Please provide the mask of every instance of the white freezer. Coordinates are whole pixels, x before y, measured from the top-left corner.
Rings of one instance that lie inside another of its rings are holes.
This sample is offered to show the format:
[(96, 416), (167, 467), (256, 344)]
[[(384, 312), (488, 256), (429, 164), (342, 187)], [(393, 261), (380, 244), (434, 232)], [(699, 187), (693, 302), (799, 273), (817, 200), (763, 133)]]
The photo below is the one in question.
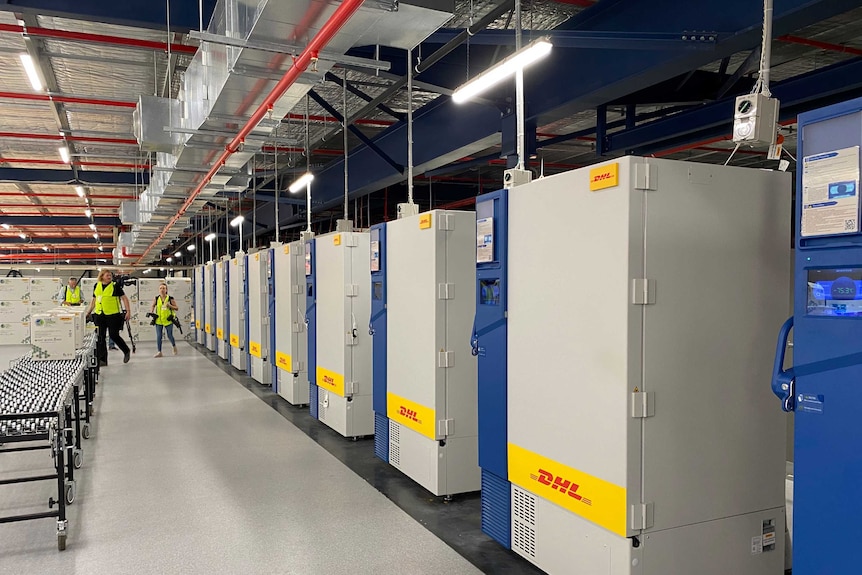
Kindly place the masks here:
[(246, 324), (247, 320), (246, 309), (247, 296), (245, 287), (246, 259), (245, 253), (240, 251), (230, 260), (229, 285), (229, 304), (230, 309), (229, 328), (229, 343), (231, 347), (230, 357), (232, 366), (244, 372), (247, 368), (247, 359)]
[(309, 401), (309, 388), (307, 376), (307, 334), (304, 321), (306, 311), (304, 242), (296, 241), (274, 249), (274, 272), (276, 339), (274, 347), (278, 381), (277, 386), (278, 393), (293, 405), (307, 405)]
[(269, 338), (269, 310), (267, 277), (268, 262), (272, 250), (264, 249), (248, 255), (248, 312), (249, 334), (250, 374), (252, 378), (264, 385), (270, 385), (272, 381), (272, 369), (269, 360), (270, 351)]

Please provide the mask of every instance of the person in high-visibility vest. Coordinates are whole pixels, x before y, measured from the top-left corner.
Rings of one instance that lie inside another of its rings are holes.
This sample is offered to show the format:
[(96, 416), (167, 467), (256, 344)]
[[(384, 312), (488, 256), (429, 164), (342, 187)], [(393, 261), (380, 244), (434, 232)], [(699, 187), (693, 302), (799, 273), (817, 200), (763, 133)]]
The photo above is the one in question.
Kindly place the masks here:
[(108, 357), (106, 342), (106, 334), (109, 333), (112, 340), (124, 354), (123, 363), (128, 363), (131, 355), (130, 349), (121, 336), (121, 331), (125, 321), (130, 319), (130, 306), (129, 301), (121, 286), (113, 281), (113, 273), (108, 270), (103, 270), (99, 275), (98, 280), (95, 286), (93, 296), (86, 313), (88, 317), (92, 317), (95, 324), (98, 328), (97, 355), (101, 366), (106, 366)]
[(68, 281), (68, 285), (64, 287), (61, 297), (61, 305), (66, 306), (79, 306), (82, 304), (81, 291), (77, 278), (71, 276)]
[(150, 313), (156, 315), (155, 321), (157, 352), (154, 357), (159, 358), (163, 356), (162, 351), (163, 331), (167, 331), (167, 336), (173, 347), (173, 356), (178, 354), (176, 343), (173, 334), (173, 316), (178, 307), (173, 297), (168, 295), (168, 291), (167, 284), (163, 283), (159, 286), (159, 295), (155, 298), (151, 307)]

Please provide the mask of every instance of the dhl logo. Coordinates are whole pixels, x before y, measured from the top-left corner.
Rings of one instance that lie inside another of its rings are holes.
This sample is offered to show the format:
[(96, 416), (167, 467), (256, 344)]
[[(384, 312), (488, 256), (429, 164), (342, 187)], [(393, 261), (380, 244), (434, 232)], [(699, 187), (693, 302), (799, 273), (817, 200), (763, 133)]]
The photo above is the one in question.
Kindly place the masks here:
[(556, 476), (552, 473), (543, 469), (538, 469), (538, 475), (530, 474), (530, 478), (541, 484), (565, 494), (586, 505), (592, 506), (592, 501), (577, 493), (580, 486), (560, 476)]
[(601, 182), (602, 181), (611, 179), (615, 177), (614, 173), (610, 171), (599, 173), (592, 177), (591, 183)]
[(619, 174), (619, 163), (613, 163), (613, 164), (602, 166), (592, 169), (589, 173), (590, 178), (589, 183), (589, 190), (594, 191), (617, 186), (619, 182), (618, 176)]
[(278, 365), (285, 366), (287, 366), (288, 361), (287, 363), (286, 357), (282, 356), (280, 356), (277, 361)]
[(418, 419), (418, 415), (416, 411), (408, 408), (404, 406), (400, 406), (399, 413), (401, 416), (412, 421), (420, 424), (422, 423), (420, 419)]
[(330, 385), (334, 385), (335, 381), (333, 377), (326, 375), (325, 374), (322, 379), (324, 383)]

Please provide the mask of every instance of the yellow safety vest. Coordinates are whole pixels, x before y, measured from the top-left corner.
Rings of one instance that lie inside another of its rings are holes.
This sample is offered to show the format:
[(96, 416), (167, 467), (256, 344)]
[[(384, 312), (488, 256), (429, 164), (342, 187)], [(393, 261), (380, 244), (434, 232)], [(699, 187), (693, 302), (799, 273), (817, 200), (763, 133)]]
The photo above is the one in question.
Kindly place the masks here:
[(120, 298), (113, 295), (114, 283), (110, 283), (107, 287), (103, 287), (103, 285), (100, 281), (96, 286), (94, 293), (96, 300), (94, 311), (95, 314), (113, 315), (121, 313)]
[(157, 316), (156, 324), (164, 326), (172, 325), (171, 317), (173, 312), (174, 311), (167, 306), (170, 299), (169, 295), (166, 300), (162, 300), (161, 296), (157, 296), (157, 301), (156, 310)]
[(70, 290), (69, 286), (66, 286), (65, 291), (65, 302), (72, 304), (81, 304), (81, 299), (80, 286), (75, 287), (74, 291)]

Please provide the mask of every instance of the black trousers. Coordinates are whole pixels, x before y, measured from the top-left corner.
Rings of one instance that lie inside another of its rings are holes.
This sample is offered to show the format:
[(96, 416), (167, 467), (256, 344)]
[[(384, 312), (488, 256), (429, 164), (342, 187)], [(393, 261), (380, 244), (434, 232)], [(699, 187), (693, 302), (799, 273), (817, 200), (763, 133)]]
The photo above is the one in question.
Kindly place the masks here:
[(123, 313), (109, 315), (97, 314), (93, 316), (96, 325), (98, 329), (97, 350), (97, 356), (100, 361), (107, 363), (108, 354), (107, 349), (106, 334), (110, 334), (110, 337), (123, 353), (129, 353), (130, 349), (121, 336), (121, 332), (125, 322), (125, 317)]

